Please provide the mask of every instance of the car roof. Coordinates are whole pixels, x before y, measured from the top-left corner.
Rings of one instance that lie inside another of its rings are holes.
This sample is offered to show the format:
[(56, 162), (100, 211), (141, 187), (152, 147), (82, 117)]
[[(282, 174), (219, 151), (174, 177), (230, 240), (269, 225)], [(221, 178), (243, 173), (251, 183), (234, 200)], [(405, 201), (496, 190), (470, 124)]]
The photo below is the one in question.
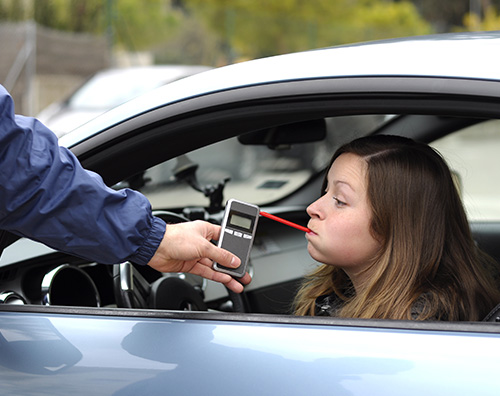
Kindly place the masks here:
[(87, 123), (61, 139), (61, 144), (69, 147), (97, 133), (134, 116), (164, 105), (216, 92), (257, 85), (268, 84), (279, 82), (342, 77), (367, 77), (390, 76), (439, 77), (469, 79), (500, 80), (500, 31), (472, 32), (410, 37), (370, 42), (327, 48), (265, 58), (230, 65), (200, 73), (163, 86), (124, 104)]

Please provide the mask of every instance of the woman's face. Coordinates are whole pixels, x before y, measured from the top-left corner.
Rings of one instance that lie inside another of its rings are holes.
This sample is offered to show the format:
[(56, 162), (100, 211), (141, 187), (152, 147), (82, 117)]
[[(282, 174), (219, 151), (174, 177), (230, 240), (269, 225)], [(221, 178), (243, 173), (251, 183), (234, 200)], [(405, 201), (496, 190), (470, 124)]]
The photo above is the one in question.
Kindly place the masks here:
[(311, 218), (308, 225), (312, 232), (306, 234), (308, 242), (308, 252), (318, 262), (339, 267), (343, 269), (356, 285), (355, 276), (366, 268), (381, 246), (370, 232), (370, 225), (372, 214), (367, 195), (366, 162), (358, 156), (350, 153), (343, 153), (335, 160), (330, 169), (327, 176), (328, 185), (324, 195), (306, 209)]

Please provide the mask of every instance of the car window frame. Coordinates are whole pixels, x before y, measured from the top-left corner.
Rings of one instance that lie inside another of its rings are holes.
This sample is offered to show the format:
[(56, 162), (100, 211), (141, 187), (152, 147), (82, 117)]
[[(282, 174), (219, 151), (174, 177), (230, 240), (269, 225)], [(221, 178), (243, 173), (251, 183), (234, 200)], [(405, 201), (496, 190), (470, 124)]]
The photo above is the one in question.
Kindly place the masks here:
[[(500, 81), (491, 81), (420, 77), (360, 77), (294, 81), (239, 88), (205, 95), (160, 107), (124, 121), (84, 140), (70, 148), (86, 168), (92, 170), (100, 169), (104, 179), (110, 186), (124, 179), (132, 170), (127, 167), (124, 157), (145, 160), (141, 171), (167, 159), (244, 132), (281, 124), (328, 116), (366, 114), (401, 114), (416, 113), (461, 116), (468, 113), (485, 118), (500, 118)], [(184, 131), (199, 129), (187, 147), (184, 137)], [(228, 130), (228, 122), (235, 126), (231, 131), (221, 132), (221, 126)], [(427, 136), (420, 140), (428, 142), (437, 136)], [(159, 148), (151, 152), (151, 141), (156, 142), (152, 145)], [(115, 161), (114, 156), (119, 154), (120, 161)], [(186, 149), (176, 149), (182, 143)], [(267, 117), (255, 117), (257, 113)], [(440, 112), (435, 110), (439, 104)]]

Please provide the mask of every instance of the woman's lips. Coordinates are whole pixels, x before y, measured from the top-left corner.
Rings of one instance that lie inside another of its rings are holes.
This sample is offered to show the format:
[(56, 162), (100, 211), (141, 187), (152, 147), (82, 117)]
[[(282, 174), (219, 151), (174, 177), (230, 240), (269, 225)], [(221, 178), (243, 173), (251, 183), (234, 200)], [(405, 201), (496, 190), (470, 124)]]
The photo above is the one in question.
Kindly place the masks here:
[(311, 228), (309, 224), (308, 223), (307, 229), (308, 227), (309, 231), (307, 234), (317, 235), (317, 233)]

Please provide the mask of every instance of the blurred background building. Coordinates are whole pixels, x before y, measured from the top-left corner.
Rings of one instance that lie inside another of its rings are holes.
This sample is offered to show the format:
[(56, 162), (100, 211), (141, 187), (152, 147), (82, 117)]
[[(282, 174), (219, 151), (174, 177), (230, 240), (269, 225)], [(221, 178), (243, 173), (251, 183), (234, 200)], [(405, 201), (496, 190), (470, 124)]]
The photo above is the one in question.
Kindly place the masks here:
[(110, 65), (110, 58), (106, 38), (89, 34), (65, 32), (51, 29), (38, 25), (31, 21), (24, 22), (5, 22), (0, 24), (0, 41), (2, 45), (2, 55), (0, 59), (0, 81), (13, 96), (16, 106), (16, 112), (20, 114), (34, 115), (52, 102), (58, 100), (63, 96), (68, 95), (92, 74)]

